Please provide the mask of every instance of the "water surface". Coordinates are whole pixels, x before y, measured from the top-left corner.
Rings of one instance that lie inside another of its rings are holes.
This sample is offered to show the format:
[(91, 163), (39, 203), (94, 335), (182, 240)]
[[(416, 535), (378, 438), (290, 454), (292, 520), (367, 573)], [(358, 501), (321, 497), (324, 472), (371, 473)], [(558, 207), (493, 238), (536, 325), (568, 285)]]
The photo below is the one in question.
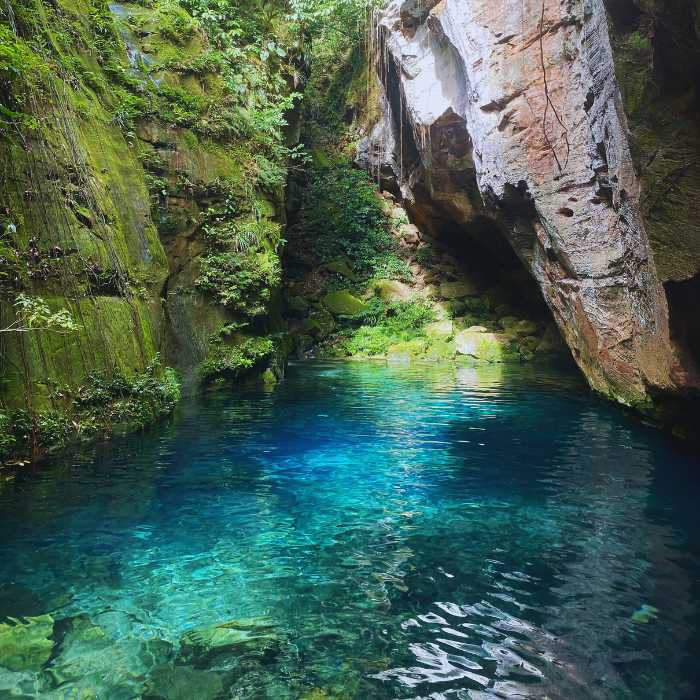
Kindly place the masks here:
[[(466, 368), (391, 367), (355, 363), (303, 363), (290, 366), (287, 379), (273, 391), (254, 388), (187, 400), (172, 420), (146, 433), (120, 438), (22, 472), (0, 492), (0, 698), (307, 698), (578, 698), (691, 699), (700, 693), (697, 658), (700, 651), (700, 520), (697, 458), (622, 411), (591, 396), (573, 372), (512, 367)], [(9, 661), (8, 631), (30, 651)]]

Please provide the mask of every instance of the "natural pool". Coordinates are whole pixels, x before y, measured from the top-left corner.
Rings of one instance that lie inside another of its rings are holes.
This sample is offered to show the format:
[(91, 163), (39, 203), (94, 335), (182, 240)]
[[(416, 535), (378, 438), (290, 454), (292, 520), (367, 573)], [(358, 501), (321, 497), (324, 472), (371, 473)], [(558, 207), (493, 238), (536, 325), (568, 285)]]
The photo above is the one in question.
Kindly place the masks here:
[(187, 401), (170, 423), (51, 461), (4, 484), (0, 497), (0, 698), (154, 698), (206, 700), (212, 698), (485, 698), (506, 697), (675, 699), (697, 697), (700, 690), (700, 515), (699, 460), (617, 408), (593, 398), (573, 372), (514, 367), (460, 368), (393, 367), (353, 363), (304, 363), (290, 366), (287, 379), (273, 391), (249, 389)]

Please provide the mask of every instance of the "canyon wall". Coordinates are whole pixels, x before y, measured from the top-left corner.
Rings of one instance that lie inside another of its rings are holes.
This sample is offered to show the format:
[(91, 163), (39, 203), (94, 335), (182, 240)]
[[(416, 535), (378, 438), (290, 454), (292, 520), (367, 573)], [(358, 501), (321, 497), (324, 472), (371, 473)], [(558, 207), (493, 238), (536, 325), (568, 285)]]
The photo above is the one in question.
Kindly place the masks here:
[[(382, 116), (360, 148), (358, 159), (404, 199), (415, 221), (435, 235), (456, 234), (498, 254), (506, 240), (537, 282), (579, 366), (595, 389), (625, 404), (648, 408), (663, 397), (692, 395), (699, 387), (695, 354), (670, 331), (668, 296), (663, 284), (671, 267), (666, 260), (682, 259), (680, 277), (690, 279), (697, 273), (699, 259), (686, 251), (667, 251), (660, 275), (652, 243), (675, 236), (668, 223), (649, 223), (629, 142), (629, 132), (603, 0), (554, 0), (513, 2), (488, 0), (394, 1), (377, 17), (373, 53), (382, 86)], [(650, 243), (649, 229), (657, 233)]]
[[(0, 455), (24, 450), (29, 441), (38, 452), (79, 435), (107, 432), (114, 424), (146, 422), (173, 405), (177, 391), (168, 365), (177, 369), (181, 379), (212, 381), (275, 364), (276, 342), (275, 295), (282, 276), (278, 257), (285, 214), (286, 149), (282, 115), (290, 108), (295, 58), (280, 46), (293, 39), (284, 22), (285, 3), (270, 3), (264, 15), (256, 3), (241, 3), (233, 17), (198, 18), (174, 2), (110, 3), (99, 0), (14, 0), (0, 3), (0, 365)], [(56, 324), (48, 314), (70, 315), (72, 324)], [(262, 36), (269, 45), (267, 58), (261, 55)]]

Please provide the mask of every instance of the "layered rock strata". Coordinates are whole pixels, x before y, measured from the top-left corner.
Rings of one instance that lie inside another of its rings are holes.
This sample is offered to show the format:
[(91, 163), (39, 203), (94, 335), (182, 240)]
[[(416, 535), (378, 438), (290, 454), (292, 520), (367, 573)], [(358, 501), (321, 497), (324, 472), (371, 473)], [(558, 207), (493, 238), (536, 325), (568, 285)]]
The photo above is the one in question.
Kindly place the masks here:
[(647, 406), (652, 397), (690, 388), (693, 372), (683, 366), (670, 340), (668, 304), (656, 268), (640, 210), (640, 188), (629, 150), (626, 119), (616, 76), (603, 0), (525, 0), (521, 3), (489, 0), (393, 1), (378, 18), (374, 48), (384, 93), (384, 116), (361, 149), (361, 159), (391, 186), (388, 170), (416, 220), (433, 229), (457, 229), (496, 250), (504, 236), (537, 282), (576, 360), (592, 387), (628, 405)]

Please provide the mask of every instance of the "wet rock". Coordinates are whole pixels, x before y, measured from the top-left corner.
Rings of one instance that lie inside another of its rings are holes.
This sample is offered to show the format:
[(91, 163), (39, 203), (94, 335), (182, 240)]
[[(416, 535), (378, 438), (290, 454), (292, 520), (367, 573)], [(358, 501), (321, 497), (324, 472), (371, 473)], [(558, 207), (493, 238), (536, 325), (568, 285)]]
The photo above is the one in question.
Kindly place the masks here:
[(469, 332), (476, 333), (484, 333), (488, 332), (488, 330), (485, 326), (479, 325), (473, 325), (465, 329)]
[(361, 300), (356, 297), (348, 290), (340, 290), (327, 294), (323, 299), (323, 305), (335, 316), (352, 316), (360, 313), (367, 308), (366, 304)]
[(253, 619), (235, 620), (210, 627), (191, 630), (183, 635), (180, 640), (180, 648), (179, 661), (197, 668), (207, 668), (220, 656), (253, 656), (263, 660), (273, 658), (279, 653), (280, 639), (273, 624), (265, 618), (255, 618)]
[(46, 614), (34, 617), (29, 617), (18, 619), (11, 618), (9, 623), (0, 624), (0, 665), (13, 671), (39, 671), (48, 660), (51, 654), (54, 644), (52, 638), (54, 621), (51, 615)]

